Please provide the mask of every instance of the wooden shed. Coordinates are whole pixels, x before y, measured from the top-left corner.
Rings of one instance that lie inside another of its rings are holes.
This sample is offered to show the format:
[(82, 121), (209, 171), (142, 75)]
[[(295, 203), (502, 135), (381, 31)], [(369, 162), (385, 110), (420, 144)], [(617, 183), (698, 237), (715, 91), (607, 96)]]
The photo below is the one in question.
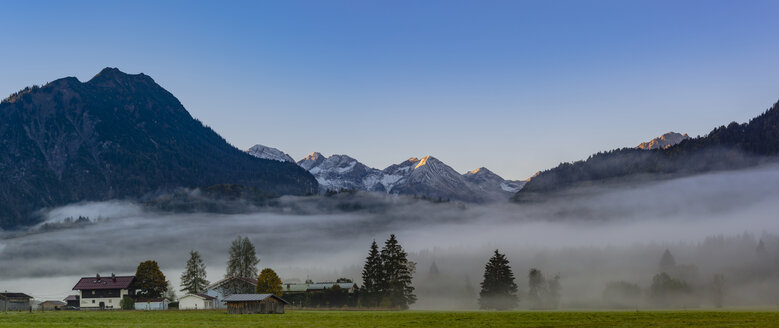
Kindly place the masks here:
[(281, 298), (272, 294), (234, 294), (226, 297), (222, 300), (227, 304), (228, 314), (284, 314), (285, 305), (290, 304)]

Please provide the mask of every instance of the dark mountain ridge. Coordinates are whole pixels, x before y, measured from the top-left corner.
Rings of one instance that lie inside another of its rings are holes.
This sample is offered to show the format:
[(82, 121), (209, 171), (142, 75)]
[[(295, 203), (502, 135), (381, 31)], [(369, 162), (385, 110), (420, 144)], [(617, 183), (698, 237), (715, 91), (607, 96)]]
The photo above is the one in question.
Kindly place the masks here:
[(115, 68), (107, 68), (85, 83), (73, 77), (59, 79), (40, 87), (27, 88), (12, 95), (0, 103), (0, 178), (4, 187), (0, 189), (0, 227), (5, 229), (35, 223), (34, 212), (43, 207), (64, 205), (73, 202), (138, 197), (150, 192), (181, 187), (196, 187), (220, 184), (242, 184), (275, 195), (290, 194), (301, 195), (317, 191), (318, 184), (311, 174), (294, 164), (256, 158), (232, 146), (211, 129), (192, 117), (175, 97), (144, 74), (126, 74)]
[(635, 148), (625, 148), (594, 154), (586, 160), (572, 163), (563, 163), (556, 167), (542, 172), (527, 183), (512, 199), (518, 202), (537, 201), (549, 198), (551, 194), (570, 191), (576, 187), (592, 186), (615, 183), (671, 178), (714, 171), (745, 168), (779, 160), (779, 101), (762, 114), (752, 119), (747, 123), (739, 124), (735, 122), (714, 129), (706, 136), (683, 140), (679, 144), (663, 149), (646, 150)]

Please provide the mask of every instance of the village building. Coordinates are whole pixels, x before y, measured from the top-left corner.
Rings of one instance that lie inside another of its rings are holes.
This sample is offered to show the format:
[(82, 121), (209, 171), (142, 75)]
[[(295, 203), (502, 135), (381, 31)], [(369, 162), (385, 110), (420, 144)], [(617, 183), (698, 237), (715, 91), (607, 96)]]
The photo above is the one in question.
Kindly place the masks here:
[(76, 308), (80, 307), (80, 296), (78, 295), (69, 295), (62, 301), (66, 302), (67, 306)]
[(169, 300), (162, 298), (154, 298), (152, 299), (139, 299), (135, 300), (134, 307), (135, 310), (144, 310), (148, 311), (161, 310), (168, 310)]
[(353, 294), (358, 288), (357, 284), (351, 282), (349, 283), (327, 282), (317, 282), (319, 283), (310, 284), (305, 292), (323, 292), (328, 289), (330, 289), (336, 286), (350, 294)]
[(68, 305), (64, 302), (53, 300), (48, 300), (38, 304), (38, 309), (41, 311), (47, 311), (60, 310), (65, 306)]
[(99, 274), (94, 277), (87, 277), (81, 278), (73, 288), (73, 290), (79, 291), (80, 301), (79, 307), (83, 309), (121, 309), (121, 299), (126, 296), (133, 298), (135, 297), (135, 289), (131, 287), (135, 276), (116, 276), (112, 274), (111, 277), (101, 277)]
[(233, 294), (250, 294), (256, 292), (257, 280), (255, 279), (243, 277), (229, 277), (214, 283), (207, 287), (204, 294), (215, 298), (215, 303), (216, 308), (225, 308), (226, 304), (222, 303), (226, 296)]
[(290, 304), (283, 299), (272, 294), (233, 294), (226, 297), (223, 301), (226, 303), (228, 314), (284, 314), (285, 305)]
[(5, 311), (29, 311), (31, 308), (31, 303), (32, 297), (26, 294), (22, 293), (14, 293), (4, 292), (0, 294), (0, 310)]
[(179, 303), (179, 310), (203, 310), (219, 308), (216, 303), (216, 298), (205, 294), (188, 294), (183, 296), (178, 299)]

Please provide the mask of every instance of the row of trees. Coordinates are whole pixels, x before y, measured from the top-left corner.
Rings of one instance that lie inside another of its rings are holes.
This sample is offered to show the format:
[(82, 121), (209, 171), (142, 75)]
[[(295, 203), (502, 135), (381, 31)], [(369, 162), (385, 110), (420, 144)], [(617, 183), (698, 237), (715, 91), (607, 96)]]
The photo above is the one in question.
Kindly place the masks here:
[[(519, 302), (518, 289), (512, 269), (506, 256), (496, 250), (485, 266), (484, 277), (479, 295), (479, 305), (481, 309), (488, 309), (505, 310), (517, 307)], [(529, 288), (528, 299), (531, 308), (541, 309), (558, 308), (560, 299), (560, 276), (556, 275), (550, 279), (546, 279), (540, 270), (533, 268), (528, 273), (528, 284)]]
[(416, 264), (407, 259), (407, 255), (393, 233), (385, 243), (383, 248), (379, 251), (377, 243), (373, 241), (362, 272), (363, 284), (361, 291), (360, 302), (362, 306), (371, 307), (389, 307), (406, 309), (416, 301), (412, 280)]

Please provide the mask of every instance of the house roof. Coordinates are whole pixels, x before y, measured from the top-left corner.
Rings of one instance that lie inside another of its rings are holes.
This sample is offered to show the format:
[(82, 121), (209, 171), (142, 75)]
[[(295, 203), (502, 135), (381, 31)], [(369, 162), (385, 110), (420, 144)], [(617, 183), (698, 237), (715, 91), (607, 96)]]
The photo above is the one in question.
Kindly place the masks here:
[(33, 297), (23, 293), (17, 293), (3, 292), (5, 293), (0, 293), (3, 297), (10, 298), (26, 298), (30, 299)]
[(308, 283), (283, 283), (282, 286), (284, 292), (304, 292), (308, 289), (309, 285)]
[(213, 300), (217, 298), (215, 297), (204, 294), (188, 294), (179, 298), (180, 299), (188, 297), (193, 297), (200, 298), (206, 300)]
[(134, 279), (134, 276), (117, 276), (115, 277), (85, 277), (81, 278), (73, 288), (73, 290), (80, 290), (103, 289), (127, 289), (132, 283)]
[(257, 280), (255, 279), (243, 277), (229, 277), (218, 281), (214, 283), (207, 287), (207, 289), (214, 289), (218, 288), (227, 283), (234, 280), (239, 280), (255, 286), (257, 285)]
[(63, 300), (66, 301), (78, 301), (80, 299), (79, 295), (69, 295)]
[(222, 302), (241, 302), (256, 301), (260, 301), (264, 300), (268, 298), (274, 298), (285, 304), (290, 304), (285, 300), (272, 294), (233, 294), (224, 298)]

